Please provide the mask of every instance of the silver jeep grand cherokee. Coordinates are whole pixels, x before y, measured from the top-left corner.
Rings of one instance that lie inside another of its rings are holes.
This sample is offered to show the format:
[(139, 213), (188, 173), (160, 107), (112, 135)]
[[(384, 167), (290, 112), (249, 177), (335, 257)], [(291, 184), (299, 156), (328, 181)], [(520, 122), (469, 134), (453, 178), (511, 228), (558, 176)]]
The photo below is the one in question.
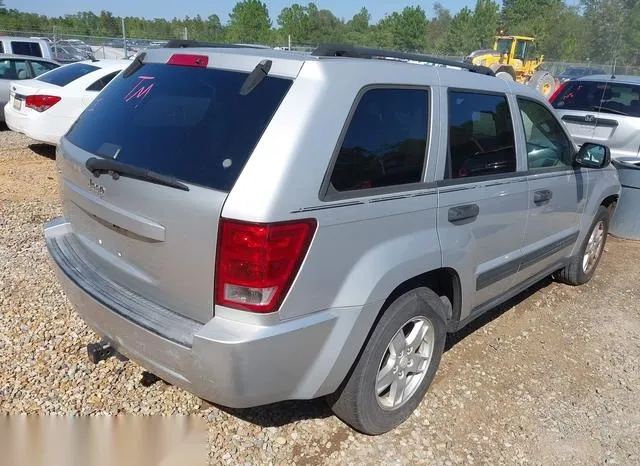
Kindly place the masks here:
[(132, 359), (163, 379), (221, 405), (243, 408), (289, 399), (325, 397), (339, 418), (361, 432), (378, 435), (402, 423), (419, 404), (434, 377), (447, 335), (551, 273), (566, 283), (579, 285), (591, 279), (604, 247), (611, 212), (621, 190), (606, 147), (585, 143), (578, 152), (548, 103), (532, 89), (492, 77), (486, 69), (414, 55), (348, 47), (321, 47), (310, 55), (262, 49), (187, 47), (147, 50), (106, 87), (72, 127), (57, 149), (64, 216), (45, 225), (46, 244), (67, 294), (85, 321), (103, 338), (104, 347)]

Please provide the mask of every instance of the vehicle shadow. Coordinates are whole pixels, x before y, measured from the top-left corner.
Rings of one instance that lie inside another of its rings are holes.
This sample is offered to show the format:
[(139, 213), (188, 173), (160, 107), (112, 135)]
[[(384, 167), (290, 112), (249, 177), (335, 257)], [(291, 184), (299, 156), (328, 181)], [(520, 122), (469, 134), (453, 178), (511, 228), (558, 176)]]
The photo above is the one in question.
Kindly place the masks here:
[(51, 160), (56, 160), (56, 147), (50, 145), (38, 143), (35, 143), (28, 146), (30, 150), (36, 154), (50, 159)]
[(324, 419), (333, 416), (333, 413), (323, 398), (320, 398), (311, 400), (287, 401), (252, 408), (238, 409), (214, 405), (218, 409), (228, 414), (250, 423), (264, 427), (281, 427), (299, 421), (305, 420)]
[(543, 279), (502, 304), (497, 306), (471, 322), (459, 331), (449, 334), (445, 346), (445, 353), (467, 337), (494, 320), (499, 317), (514, 306), (525, 301), (533, 295), (552, 284), (553, 280), (550, 276)]
[[(264, 427), (279, 427), (302, 420), (323, 419), (334, 416), (331, 410), (322, 397), (314, 400), (288, 401), (252, 408), (236, 409), (215, 405), (214, 406), (224, 412), (245, 421)], [(551, 277), (547, 277), (509, 300), (484, 314), (459, 331), (448, 335), (444, 351), (448, 351), (465, 338), (503, 314), (514, 306), (523, 302), (539, 291), (554, 283)]]

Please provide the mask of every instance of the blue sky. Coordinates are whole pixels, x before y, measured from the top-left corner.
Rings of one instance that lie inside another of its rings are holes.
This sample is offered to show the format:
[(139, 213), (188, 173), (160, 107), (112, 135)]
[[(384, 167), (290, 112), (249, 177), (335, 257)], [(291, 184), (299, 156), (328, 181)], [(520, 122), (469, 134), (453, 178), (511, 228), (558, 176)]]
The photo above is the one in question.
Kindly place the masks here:
[[(167, 0), (162, 1), (156, 0), (4, 0), (5, 7), (52, 16), (58, 16), (84, 10), (90, 10), (97, 13), (101, 10), (108, 10), (118, 16), (140, 16), (150, 18), (161, 17), (168, 18), (200, 15), (204, 17), (214, 13), (219, 15), (220, 19), (224, 22), (228, 21), (228, 16), (237, 0), (189, 0), (184, 2)], [(417, 2), (409, 0), (371, 0), (367, 3), (349, 2), (342, 0), (322, 0), (313, 2), (320, 8), (330, 9), (338, 17), (350, 19), (362, 6), (366, 6), (372, 16), (374, 23), (386, 14), (403, 9), (407, 5), (416, 4), (421, 6), (430, 15), (432, 11), (433, 1), (423, 2)], [(274, 23), (282, 8), (296, 2), (283, 0), (266, 0), (269, 14)], [(475, 6), (475, 0), (441, 0), (441, 3), (454, 12), (465, 6)], [(309, 0), (298, 1), (296, 3), (307, 4)]]

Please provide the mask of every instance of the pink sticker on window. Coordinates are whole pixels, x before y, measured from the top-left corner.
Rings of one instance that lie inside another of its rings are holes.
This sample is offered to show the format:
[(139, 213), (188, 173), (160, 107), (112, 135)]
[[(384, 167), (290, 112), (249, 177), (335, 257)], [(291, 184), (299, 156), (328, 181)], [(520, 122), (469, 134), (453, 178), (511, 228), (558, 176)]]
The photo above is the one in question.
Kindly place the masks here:
[(138, 105), (151, 91), (156, 83), (152, 82), (156, 78), (147, 76), (139, 76), (137, 82), (133, 88), (125, 96), (123, 101), (128, 102), (134, 100), (138, 101)]

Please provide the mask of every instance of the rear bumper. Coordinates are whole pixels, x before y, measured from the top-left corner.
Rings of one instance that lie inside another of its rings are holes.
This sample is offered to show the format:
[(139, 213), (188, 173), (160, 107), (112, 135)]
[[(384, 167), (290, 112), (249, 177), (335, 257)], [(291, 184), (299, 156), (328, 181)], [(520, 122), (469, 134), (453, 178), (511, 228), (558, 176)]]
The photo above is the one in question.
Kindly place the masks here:
[(61, 128), (68, 128), (72, 122), (68, 122), (66, 118), (53, 118), (46, 120), (39, 118), (40, 115), (23, 115), (14, 110), (9, 103), (4, 107), (5, 113), (4, 117), (7, 125), (12, 131), (21, 133), (34, 140), (51, 145), (57, 145), (61, 137), (64, 133)]
[[(88, 325), (121, 353), (156, 375), (207, 400), (229, 407), (244, 408), (291, 399), (310, 399), (333, 392), (337, 388), (353, 361), (345, 361), (343, 350), (348, 354), (355, 354), (364, 334), (360, 320), (363, 308), (359, 307), (328, 310), (297, 319), (270, 325), (256, 325), (215, 316), (206, 325), (196, 323), (167, 310), (168, 314), (136, 319), (141, 313), (128, 313), (128, 309), (115, 309), (132, 296), (106, 296), (105, 286), (96, 283), (103, 279), (98, 271), (89, 268), (84, 273), (80, 251), (71, 251), (67, 243), (73, 235), (69, 224), (63, 219), (57, 219), (45, 225), (45, 240), (58, 276), (71, 302)], [(156, 313), (151, 307), (142, 303), (142, 312)]]

